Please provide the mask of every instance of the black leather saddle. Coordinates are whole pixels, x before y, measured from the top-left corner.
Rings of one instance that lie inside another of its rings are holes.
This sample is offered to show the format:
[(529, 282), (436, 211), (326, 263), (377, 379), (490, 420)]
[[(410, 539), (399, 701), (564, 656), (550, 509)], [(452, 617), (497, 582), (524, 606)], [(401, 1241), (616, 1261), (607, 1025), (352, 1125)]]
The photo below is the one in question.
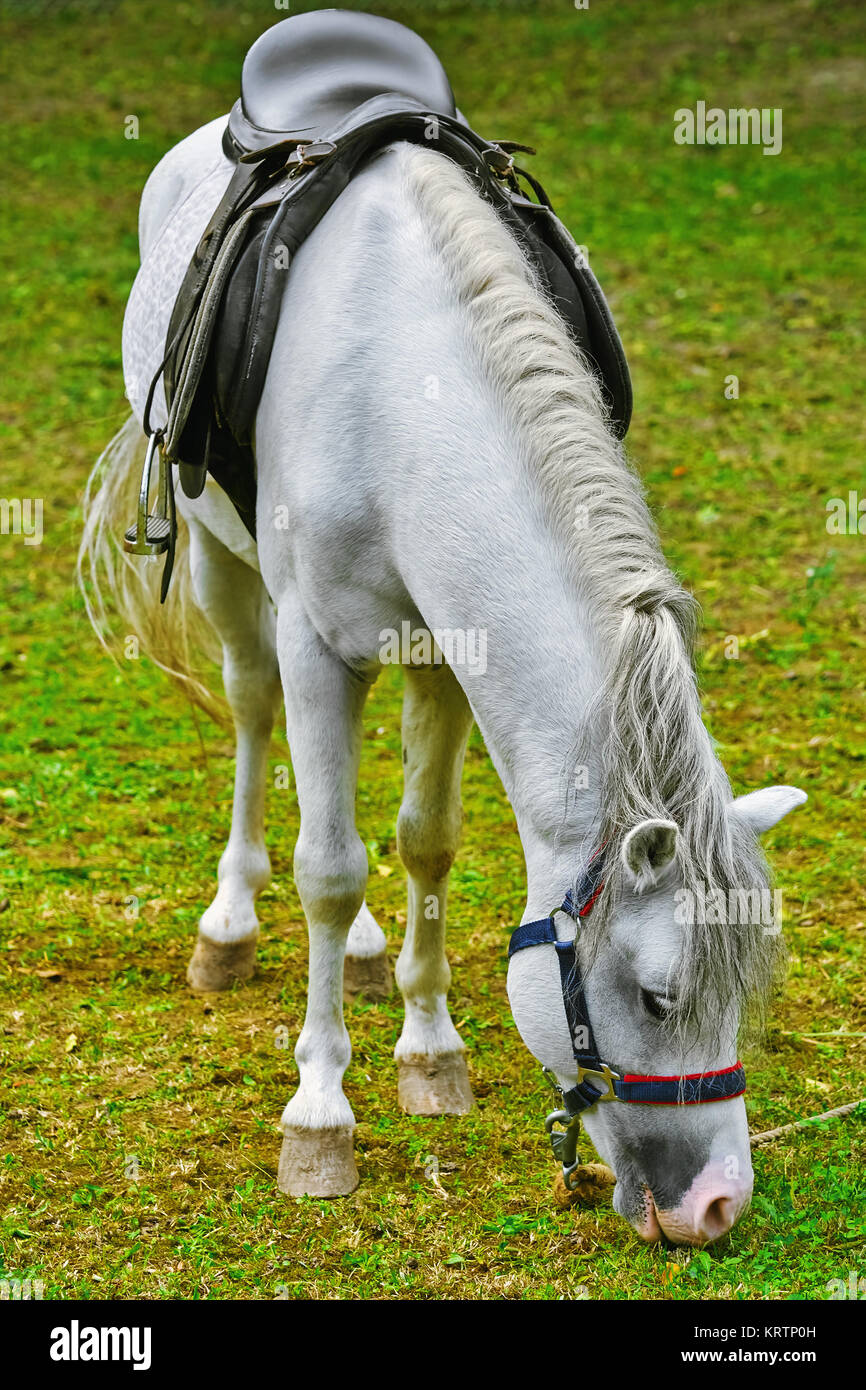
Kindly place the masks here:
[(440, 152), (459, 164), (524, 246), (546, 290), (600, 379), (616, 435), (626, 435), (633, 400), (626, 358), (602, 290), (567, 230), (557, 219), (539, 182), (513, 162), (517, 151), (534, 152), (512, 142), (486, 140), (472, 130), (456, 107), (448, 79), (436, 55), (416, 33), (389, 19), (354, 11), (322, 10), (279, 21), (254, 43), (243, 64), (240, 99), (231, 112), (222, 145), (236, 169), (192, 257), (172, 312), (163, 363), (151, 387), (143, 424), (150, 436), (150, 404), (159, 376), (163, 374), (169, 421), (156, 442), (160, 460), (159, 507), (147, 517), (147, 490), (154, 449), (148, 449), (137, 523), (126, 533), (126, 548), (137, 553), (168, 552), (163, 577), (163, 599), (170, 579), (175, 532), (171, 465), (175, 463), (186, 495), (199, 496), (209, 471), (228, 494), (250, 533), (254, 536), (256, 488), (252, 430), (277, 325), (286, 273), (299, 246), (370, 156), (393, 141), (406, 140)]

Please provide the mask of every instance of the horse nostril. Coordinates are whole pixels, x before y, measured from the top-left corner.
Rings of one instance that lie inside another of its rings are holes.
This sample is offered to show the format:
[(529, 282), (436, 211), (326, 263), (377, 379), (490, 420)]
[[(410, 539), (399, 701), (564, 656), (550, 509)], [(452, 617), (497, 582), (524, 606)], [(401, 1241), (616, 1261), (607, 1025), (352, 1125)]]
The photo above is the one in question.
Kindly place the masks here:
[(658, 1210), (659, 1225), (666, 1236), (677, 1243), (692, 1246), (705, 1246), (717, 1240), (731, 1230), (748, 1207), (752, 1190), (751, 1170), (736, 1178), (730, 1178), (722, 1162), (711, 1162), (700, 1172), (677, 1206)]
[(704, 1242), (714, 1241), (733, 1227), (739, 1213), (738, 1204), (729, 1194), (711, 1199), (702, 1214), (696, 1213), (696, 1230)]

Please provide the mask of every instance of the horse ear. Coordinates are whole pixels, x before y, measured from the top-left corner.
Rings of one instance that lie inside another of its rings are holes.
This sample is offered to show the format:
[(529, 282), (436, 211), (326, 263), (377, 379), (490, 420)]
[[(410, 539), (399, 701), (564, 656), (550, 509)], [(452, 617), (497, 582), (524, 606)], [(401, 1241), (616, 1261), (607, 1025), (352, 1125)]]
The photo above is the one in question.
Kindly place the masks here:
[(761, 834), (773, 827), (787, 814), (808, 799), (806, 793), (798, 788), (786, 785), (776, 785), (748, 793), (736, 799), (730, 804), (728, 813), (749, 827), (757, 834)]
[(641, 893), (657, 885), (664, 871), (675, 857), (678, 837), (678, 828), (674, 822), (658, 819), (648, 819), (631, 830), (624, 839), (621, 850), (621, 857), (627, 881), (636, 893)]

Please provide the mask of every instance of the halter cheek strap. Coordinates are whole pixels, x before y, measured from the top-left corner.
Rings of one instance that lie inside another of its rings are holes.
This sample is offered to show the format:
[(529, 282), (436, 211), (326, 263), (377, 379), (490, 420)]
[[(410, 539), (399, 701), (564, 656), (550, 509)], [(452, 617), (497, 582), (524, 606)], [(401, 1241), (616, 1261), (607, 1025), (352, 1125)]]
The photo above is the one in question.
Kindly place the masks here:
[[(619, 1074), (601, 1060), (593, 1032), (576, 953), (577, 931), (573, 941), (561, 942), (557, 938), (553, 912), (549, 917), (520, 925), (511, 935), (508, 957), (528, 947), (552, 944), (557, 954), (565, 1011), (578, 1072), (577, 1084), (561, 1097), (569, 1117), (576, 1117), (603, 1101), (661, 1105), (693, 1105), (729, 1099), (743, 1094), (746, 1088), (745, 1072), (741, 1063), (716, 1071), (675, 1076)], [(574, 890), (568, 892), (560, 910), (571, 916), (579, 928), (581, 919), (587, 915), (603, 889), (603, 857), (596, 854)]]

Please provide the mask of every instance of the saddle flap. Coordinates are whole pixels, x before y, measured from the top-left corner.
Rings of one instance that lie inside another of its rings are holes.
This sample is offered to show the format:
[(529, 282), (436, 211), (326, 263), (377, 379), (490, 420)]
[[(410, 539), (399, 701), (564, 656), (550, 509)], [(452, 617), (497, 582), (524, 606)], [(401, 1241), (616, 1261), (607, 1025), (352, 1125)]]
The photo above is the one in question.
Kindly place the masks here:
[(558, 311), (570, 328), (577, 344), (594, 368), (608, 406), (611, 428), (617, 438), (624, 438), (629, 427), (633, 404), (632, 385), (625, 352), (604, 294), (583, 253), (565, 226), (550, 208), (513, 195), (511, 201), (529, 239), (530, 254), (540, 263), (548, 282), (548, 292)]

